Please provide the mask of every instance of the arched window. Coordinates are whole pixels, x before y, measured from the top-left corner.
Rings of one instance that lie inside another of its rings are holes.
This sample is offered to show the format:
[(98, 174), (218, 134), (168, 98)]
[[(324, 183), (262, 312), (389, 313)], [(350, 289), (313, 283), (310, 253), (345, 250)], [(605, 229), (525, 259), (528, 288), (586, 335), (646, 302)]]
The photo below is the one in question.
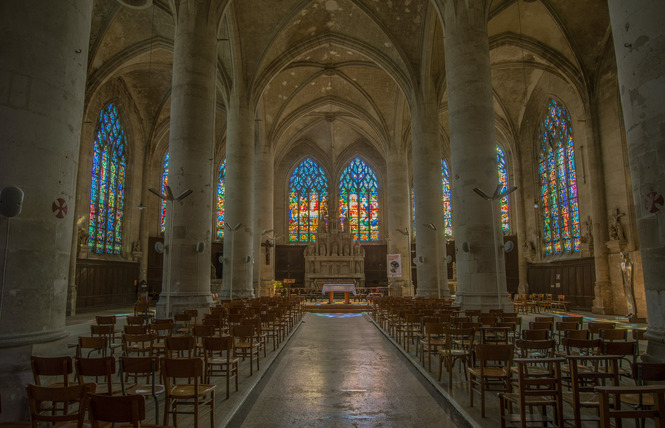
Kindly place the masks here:
[[(498, 165), (498, 171), (499, 181), (502, 186), (502, 191), (508, 190), (508, 176), (506, 158), (502, 149), (497, 144), (496, 148)], [(509, 196), (507, 195), (499, 201), (501, 223), (503, 232), (509, 232), (510, 228), (509, 205)]]
[(219, 169), (218, 176), (217, 199), (217, 229), (216, 233), (217, 238), (222, 239), (224, 235), (224, 231), (225, 197), (225, 173), (226, 159), (224, 159), (221, 164)]
[(326, 221), (325, 217), (328, 209), (328, 181), (322, 168), (308, 157), (294, 169), (289, 182), (289, 242), (307, 242), (315, 240), (317, 230), (320, 221)]
[[(169, 153), (166, 153), (163, 163), (161, 185), (161, 191), (162, 195), (166, 195), (166, 187), (168, 183), (169, 157)], [(161, 203), (160, 208), (160, 229), (162, 233), (165, 231), (166, 221), (166, 200), (160, 199)]]
[(97, 123), (93, 150), (89, 223), (90, 246), (92, 252), (108, 254), (120, 254), (122, 242), (122, 231), (125, 179), (125, 170), (127, 162), (125, 133), (118, 117), (117, 108), (111, 102), (101, 110)]
[(572, 136), (571, 119), (563, 104), (553, 99), (548, 104), (545, 120), (541, 123), (538, 141), (539, 145), (539, 163), (540, 185), (543, 225), (543, 237), (546, 255), (575, 251), (579, 250), (580, 236), (580, 226), (574, 151), (574, 144)]
[(450, 181), (450, 174), (448, 164), (446, 160), (442, 160), (441, 164), (442, 168), (442, 176), (443, 198), (444, 231), (444, 232), (447, 237), (453, 237), (452, 222), (451, 192)]
[(358, 239), (362, 241), (379, 241), (378, 181), (375, 174), (369, 166), (357, 157), (341, 174), (339, 185), (339, 215), (342, 223), (348, 217), (353, 239)]

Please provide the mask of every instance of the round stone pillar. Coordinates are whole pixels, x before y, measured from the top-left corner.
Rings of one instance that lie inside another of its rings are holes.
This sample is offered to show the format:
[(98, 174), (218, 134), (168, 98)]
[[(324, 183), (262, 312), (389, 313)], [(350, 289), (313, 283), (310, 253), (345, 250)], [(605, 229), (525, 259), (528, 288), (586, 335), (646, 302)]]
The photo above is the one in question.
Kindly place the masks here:
[(428, 298), (449, 297), (450, 293), (447, 284), (447, 275), (443, 287), (441, 284), (440, 259), (445, 257), (445, 241), (443, 237), (442, 179), (441, 170), (441, 154), (438, 115), (438, 104), (432, 85), (423, 90), (419, 100), (415, 104), (411, 112), (412, 130), (412, 157), (415, 200), (416, 248), (417, 282), (416, 296)]
[[(210, 246), (212, 235), (212, 217), (214, 125), (216, 61), (216, 20), (209, 15), (207, 2), (184, 0), (178, 6), (175, 37), (169, 151), (169, 173), (168, 182), (173, 194), (167, 201), (167, 221), (165, 233), (166, 246), (162, 291), (157, 307), (159, 317), (170, 316), (186, 309), (198, 309), (206, 312), (212, 303), (210, 287)], [(192, 194), (183, 196), (190, 189)]]
[(388, 277), (391, 295), (404, 296), (413, 296), (413, 286), (411, 276), (411, 247), (410, 235), (411, 223), (410, 208), (411, 204), (410, 197), (407, 160), (406, 155), (402, 150), (389, 152), (387, 158), (387, 169), (389, 173), (387, 177), (388, 201), (389, 208), (388, 213), (388, 229), (387, 233), (391, 238), (388, 242), (388, 254), (400, 254), (401, 264), (400, 262), (401, 276), (391, 276), (390, 265), (388, 265), (389, 272)]
[(85, 88), (92, 3), (72, 0), (29, 0), (17, 2), (0, 2), (0, 27), (3, 33), (0, 49), (0, 115), (3, 125), (0, 129), (0, 188), (16, 186), (24, 192), (21, 214), (11, 218), (0, 216), (0, 240), (4, 262), (0, 318), (0, 392), (2, 396), (2, 411), (0, 421), (28, 419), (25, 385), (32, 380), (29, 360), (34, 344), (54, 341), (66, 336), (65, 321), (68, 275), (72, 242), (75, 205), (75, 189)]
[(665, 61), (665, 28), (662, 23), (665, 18), (665, 3), (660, 0), (645, 0), (637, 2), (629, 0), (608, 1), (617, 61), (618, 76), (624, 119), (642, 262), (649, 324), (647, 330), (648, 348), (642, 359), (649, 361), (665, 361), (665, 281), (665, 220), (665, 209), (663, 202), (665, 191), (665, 100)]
[(506, 309), (512, 308), (506, 287), (504, 254), (502, 248), (503, 241), (499, 219), (498, 201), (484, 199), (475, 192), (476, 188), (492, 197), (498, 184), (495, 126), (491, 80), (487, 23), (490, 0), (469, 0), (464, 2), (446, 1), (444, 9), (446, 66), (450, 128), (453, 210), (456, 245), (459, 249), (457, 253), (457, 298), (463, 307), (483, 310), (500, 307)]
[(258, 151), (255, 163), (256, 179), (254, 197), (254, 217), (256, 222), (254, 238), (255, 259), (254, 268), (254, 286), (256, 297), (269, 296), (274, 286), (275, 270), (275, 241), (276, 233), (273, 229), (274, 185), (274, 163), (272, 150), (267, 142), (262, 141), (261, 147)]
[(255, 116), (246, 97), (238, 94), (236, 89), (231, 95), (228, 109), (226, 181), (225, 221), (228, 226), (225, 231), (224, 244), (224, 275), (221, 299), (234, 299), (254, 297), (253, 285), (252, 281), (253, 271), (251, 264), (253, 253), (254, 214), (252, 210), (254, 185)]

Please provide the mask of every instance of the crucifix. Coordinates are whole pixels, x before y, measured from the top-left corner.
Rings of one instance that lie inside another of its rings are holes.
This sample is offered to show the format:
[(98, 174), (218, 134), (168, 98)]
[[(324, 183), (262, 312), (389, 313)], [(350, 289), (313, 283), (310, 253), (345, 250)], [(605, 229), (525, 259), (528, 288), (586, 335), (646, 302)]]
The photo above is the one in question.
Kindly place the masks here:
[(266, 257), (265, 265), (269, 265), (270, 263), (270, 248), (274, 246), (273, 242), (270, 239), (266, 239), (264, 243), (263, 241), (260, 246), (265, 247)]

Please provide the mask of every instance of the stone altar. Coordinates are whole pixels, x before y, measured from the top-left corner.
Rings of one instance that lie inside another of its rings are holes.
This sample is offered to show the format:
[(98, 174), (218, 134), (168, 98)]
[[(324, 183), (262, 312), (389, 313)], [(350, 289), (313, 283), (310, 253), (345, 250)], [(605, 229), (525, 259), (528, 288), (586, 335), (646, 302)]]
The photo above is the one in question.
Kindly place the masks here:
[(365, 287), (364, 261), (365, 252), (358, 241), (354, 241), (348, 223), (348, 219), (345, 219), (344, 228), (342, 228), (337, 216), (329, 218), (327, 231), (325, 221), (320, 221), (315, 240), (308, 245), (304, 251), (305, 265), (305, 273), (304, 284), (306, 288), (320, 288), (323, 283), (353, 283), (360, 287)]

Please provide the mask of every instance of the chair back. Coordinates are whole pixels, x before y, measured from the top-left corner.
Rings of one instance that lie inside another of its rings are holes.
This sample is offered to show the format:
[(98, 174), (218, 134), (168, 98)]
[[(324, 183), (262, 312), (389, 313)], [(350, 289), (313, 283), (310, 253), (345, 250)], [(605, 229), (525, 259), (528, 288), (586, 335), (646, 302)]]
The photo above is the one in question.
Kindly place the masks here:
[(106, 394), (113, 395), (114, 390), (113, 385), (113, 375), (116, 371), (115, 358), (111, 356), (108, 357), (92, 358), (77, 358), (75, 363), (77, 375), (80, 384), (85, 384), (85, 377), (94, 377), (96, 380), (101, 377), (104, 378), (104, 382), (98, 384), (96, 389), (99, 393), (103, 384)]
[(26, 388), (28, 400), (30, 415), (34, 428), (41, 422), (56, 424), (68, 422), (76, 422), (78, 426), (82, 426), (85, 416), (85, 395), (95, 391), (95, 384), (86, 384), (56, 387), (45, 387), (32, 384), (28, 384)]
[(592, 338), (598, 338), (600, 335), (600, 330), (605, 329), (616, 329), (616, 323), (604, 322), (590, 322), (587, 324), (587, 328), (590, 332)]
[(562, 345), (567, 355), (572, 355), (576, 354), (583, 355), (590, 355), (594, 354), (598, 352), (601, 346), (602, 342), (597, 339), (577, 339), (569, 337), (563, 337), (562, 340)]
[(166, 354), (168, 358), (190, 358), (193, 356), (196, 345), (196, 341), (194, 337), (190, 336), (171, 336), (166, 338), (165, 344), (166, 350)]
[(62, 376), (62, 386), (69, 386), (69, 375), (73, 373), (73, 361), (70, 356), (54, 357), (49, 357), (31, 356), (31, 366), (34, 379), (36, 386), (42, 386), (42, 376)]
[(626, 329), (618, 329), (601, 329), (599, 332), (600, 339), (604, 341), (626, 341), (628, 337), (627, 332), (629, 331)]
[(124, 326), (124, 333), (133, 334), (142, 334), (146, 333), (146, 327), (143, 325), (130, 324)]
[(520, 352), (520, 356), (523, 358), (553, 358), (556, 350), (556, 343), (554, 339), (542, 340), (522, 340), (516, 340), (516, 347)]
[(86, 401), (88, 405), (88, 413), (92, 427), (95, 428), (100, 428), (100, 422), (105, 423), (130, 423), (132, 427), (137, 428), (141, 426), (140, 422), (146, 418), (145, 406), (145, 398), (141, 395), (115, 396), (108, 396), (94, 393), (87, 395)]
[(145, 323), (145, 318), (142, 316), (127, 316), (126, 319), (126, 324), (129, 325), (136, 325), (143, 326)]
[(636, 362), (632, 364), (632, 376), (638, 386), (644, 385), (644, 382), (656, 382), (665, 381), (665, 363), (645, 362)]
[(522, 331), (522, 340), (548, 340), (550, 331), (546, 329), (526, 329)]
[(504, 368), (508, 372), (513, 361), (514, 347), (512, 344), (477, 344), (475, 347), (476, 359), (481, 369), (493, 365), (492, 362), (499, 366)]
[(95, 351), (99, 353), (99, 355), (104, 356), (106, 355), (106, 350), (108, 342), (107, 337), (103, 336), (85, 337), (87, 336), (78, 336), (78, 343), (76, 351), (76, 356), (82, 358), (84, 351), (88, 350), (86, 357), (88, 357)]
[(174, 381), (178, 379), (194, 379), (196, 384), (201, 380), (204, 373), (203, 368), (203, 359), (196, 357), (192, 358), (161, 358), (161, 374), (168, 391), (171, 388), (168, 386), (174, 384)]

